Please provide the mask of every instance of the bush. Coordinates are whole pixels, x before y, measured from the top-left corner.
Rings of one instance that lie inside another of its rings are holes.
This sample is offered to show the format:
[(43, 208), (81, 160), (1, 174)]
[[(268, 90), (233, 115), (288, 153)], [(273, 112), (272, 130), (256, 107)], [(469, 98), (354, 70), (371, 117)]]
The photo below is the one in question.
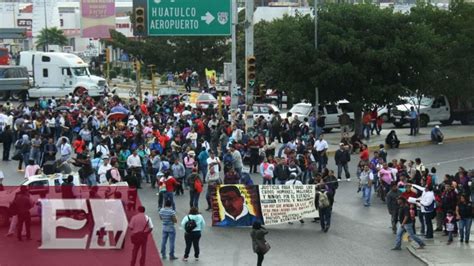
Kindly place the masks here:
[(116, 78), (117, 78), (117, 72), (114, 70), (110, 70), (109, 73), (109, 78), (108, 76), (109, 79)]

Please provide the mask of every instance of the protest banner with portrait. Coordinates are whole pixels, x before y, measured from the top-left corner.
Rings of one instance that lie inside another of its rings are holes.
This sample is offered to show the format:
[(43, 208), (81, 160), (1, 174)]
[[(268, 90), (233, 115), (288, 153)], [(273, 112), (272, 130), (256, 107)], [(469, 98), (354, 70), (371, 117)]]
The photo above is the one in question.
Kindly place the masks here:
[(311, 218), (318, 217), (318, 212), (315, 207), (315, 199), (316, 187), (312, 185), (255, 185), (251, 186), (239, 185), (218, 185), (212, 195), (212, 210), (213, 208), (212, 223), (213, 226), (251, 226), (254, 221), (259, 221), (267, 225), (278, 224), (295, 221), (305, 218)]
[(212, 222), (212, 226), (251, 226), (254, 221), (258, 221), (263, 222), (260, 208), (260, 204), (258, 186), (232, 185), (218, 185), (213, 194), (212, 206), (213, 211)]

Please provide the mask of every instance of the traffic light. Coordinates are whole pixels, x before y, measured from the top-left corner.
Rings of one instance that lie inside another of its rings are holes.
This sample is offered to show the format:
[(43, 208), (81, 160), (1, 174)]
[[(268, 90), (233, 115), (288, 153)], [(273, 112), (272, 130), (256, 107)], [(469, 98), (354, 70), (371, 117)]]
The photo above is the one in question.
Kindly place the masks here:
[(133, 67), (136, 72), (139, 72), (141, 68), (141, 65), (139, 60), (135, 59), (133, 62)]
[(145, 9), (142, 7), (139, 7), (135, 8), (135, 33), (139, 34), (143, 34), (145, 31)]
[(247, 79), (248, 85), (249, 87), (253, 87), (255, 86), (256, 78), (256, 59), (254, 56), (251, 56), (247, 57), (246, 65), (247, 75)]

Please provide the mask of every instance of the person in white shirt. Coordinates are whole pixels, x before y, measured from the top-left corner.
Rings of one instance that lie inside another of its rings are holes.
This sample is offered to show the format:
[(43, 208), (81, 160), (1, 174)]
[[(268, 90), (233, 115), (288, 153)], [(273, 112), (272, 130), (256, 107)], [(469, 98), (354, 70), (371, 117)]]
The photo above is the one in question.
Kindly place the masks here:
[(291, 173), (290, 176), (289, 181), (288, 179), (285, 183), (285, 185), (303, 185), (303, 183), (299, 180), (297, 178), (297, 174), (295, 173)]
[(374, 178), (373, 172), (372, 171), (367, 164), (364, 167), (363, 171), (361, 172), (359, 177), (360, 181), (359, 180), (360, 187), (362, 191), (362, 195), (364, 200), (364, 206), (369, 208), (370, 204), (372, 188), (372, 185)]
[(105, 157), (103, 158), (103, 162), (99, 167), (98, 172), (97, 172), (99, 176), (99, 180), (101, 184), (107, 183), (107, 181), (106, 174), (108, 170), (112, 169), (112, 165), (108, 162), (110, 162), (109, 157)]
[(132, 217), (129, 224), (129, 228), (132, 234), (132, 239), (134, 234), (145, 234), (145, 238), (139, 243), (133, 243), (132, 260), (130, 265), (135, 265), (139, 249), (141, 249), (140, 265), (145, 265), (146, 252), (147, 244), (148, 237), (153, 229), (153, 224), (151, 218), (145, 214), (145, 207), (139, 206), (137, 209), (138, 213)]
[[(432, 225), (433, 212), (435, 212), (436, 205), (434, 194), (430, 186), (422, 187), (412, 183), (412, 187), (422, 192), (422, 196), (416, 199), (416, 203), (420, 206), (421, 210), (421, 214), (423, 218), (420, 218), (420, 221), (426, 225), (426, 231), (425, 239), (433, 239), (433, 223)], [(409, 201), (410, 203), (410, 198)]]
[(208, 176), (207, 178), (210, 182), (211, 180), (209, 174), (211, 172), (211, 168), (214, 174), (215, 173), (214, 177), (218, 177), (216, 178), (215, 178), (211, 181), (215, 181), (219, 179), (219, 171), (220, 159), (217, 157), (215, 155), (213, 151), (210, 151), (209, 154), (209, 158), (207, 159), (208, 171)]
[(186, 135), (186, 139), (190, 139), (192, 143), (194, 149), (195, 148), (197, 147), (197, 141), (198, 135), (194, 128), (191, 128), (191, 131)]
[(323, 170), (322, 169), (326, 168), (327, 162), (328, 161), (326, 152), (328, 148), (328, 144), (326, 140), (324, 140), (324, 136), (325, 135), (321, 134), (318, 140), (315, 142), (314, 147), (317, 153), (318, 157), (317, 159), (318, 163), (318, 171), (320, 172)]
[(37, 171), (41, 169), (39, 165), (35, 164), (35, 160), (31, 159), (29, 160), (29, 164), (25, 169), (25, 179), (29, 179), (28, 178), (37, 174)]
[(110, 152), (108, 146), (104, 143), (106, 142), (103, 142), (99, 144), (96, 147), (96, 153), (101, 153), (101, 158), (103, 159), (110, 156), (109, 155)]
[[(141, 188), (142, 178), (142, 165), (140, 156), (138, 154), (137, 150), (135, 149), (131, 155), (127, 158), (127, 162), (128, 172), (137, 179), (132, 181), (135, 182), (136, 180), (136, 184), (137, 188)], [(135, 173), (135, 175), (132, 174)]]
[(68, 142), (67, 137), (66, 139), (65, 137), (61, 139), (60, 149), (60, 158), (61, 162), (65, 162), (69, 160), (70, 159), (72, 154), (72, 150), (71, 146)]

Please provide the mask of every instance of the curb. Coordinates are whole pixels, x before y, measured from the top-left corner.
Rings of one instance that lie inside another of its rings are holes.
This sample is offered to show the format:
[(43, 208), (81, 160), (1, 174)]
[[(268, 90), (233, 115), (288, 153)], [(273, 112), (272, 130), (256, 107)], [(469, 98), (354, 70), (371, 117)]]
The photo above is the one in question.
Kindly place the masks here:
[(430, 266), (431, 266), (436, 264), (431, 263), (427, 260), (421, 256), (418, 255), (415, 249), (416, 248), (412, 248), (414, 247), (410, 245), (407, 248), (407, 249), (412, 255), (413, 256), (425, 264), (425, 265)]
[[(398, 149), (403, 148), (420, 147), (430, 145), (435, 145), (429, 140), (422, 140), (420, 141), (416, 141), (405, 143), (401, 143)], [(444, 143), (449, 143), (453, 142), (474, 140), (474, 135), (470, 136), (464, 136), (458, 137), (448, 138), (444, 140)], [(379, 144), (373, 144), (367, 147), (371, 151), (380, 149), (379, 148)], [(336, 150), (332, 151), (328, 151), (327, 153), (329, 157), (329, 155), (334, 155), (336, 151)], [(387, 150), (392, 150), (389, 148), (387, 148)]]

